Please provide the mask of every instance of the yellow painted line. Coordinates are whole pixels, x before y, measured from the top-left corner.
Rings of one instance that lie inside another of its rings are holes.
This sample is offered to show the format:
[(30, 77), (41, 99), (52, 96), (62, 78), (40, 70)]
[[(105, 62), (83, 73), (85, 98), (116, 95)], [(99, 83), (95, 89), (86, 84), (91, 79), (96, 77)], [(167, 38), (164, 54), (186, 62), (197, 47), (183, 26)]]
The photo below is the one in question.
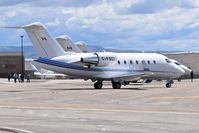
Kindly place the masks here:
[(174, 97), (171, 96), (169, 97), (152, 97), (152, 99), (159, 100), (160, 100), (163, 99), (161, 100), (168, 99), (199, 99), (199, 96), (172, 96)]
[(64, 107), (49, 106), (44, 107), (46, 106), (8, 106), (10, 105), (6, 106), (2, 105), (2, 107), (0, 104), (0, 108), (8, 108), (25, 109), (31, 109), (48, 110), (62, 110), (79, 111), (88, 111), (105, 112), (122, 113), (139, 113), (156, 114), (167, 114), (184, 115), (199, 115), (199, 112), (184, 112), (174, 111), (164, 110), (166, 111), (162, 110), (140, 110), (124, 109), (107, 109), (91, 108), (78, 108), (76, 107), (74, 108), (63, 106)]

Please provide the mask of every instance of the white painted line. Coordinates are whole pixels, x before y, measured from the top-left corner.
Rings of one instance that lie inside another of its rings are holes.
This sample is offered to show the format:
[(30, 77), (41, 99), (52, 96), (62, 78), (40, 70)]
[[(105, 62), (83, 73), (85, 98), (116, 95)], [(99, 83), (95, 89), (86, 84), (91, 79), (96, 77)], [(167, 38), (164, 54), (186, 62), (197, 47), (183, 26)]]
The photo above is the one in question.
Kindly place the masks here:
[(73, 107), (75, 108), (70, 107), (62, 106), (64, 107), (48, 106), (49, 107), (41, 106), (0, 106), (0, 108), (8, 108), (25, 109), (32, 109), (49, 110), (63, 110), (80, 111), (89, 111), (106, 112), (110, 112), (127, 113), (140, 113), (157, 114), (168, 114), (185, 115), (199, 115), (199, 112), (181, 112), (177, 111), (161, 110), (141, 110), (125, 109), (107, 109), (91, 108), (83, 108)]
[(35, 133), (33, 132), (21, 129), (14, 128), (10, 127), (0, 127), (0, 133), (2, 131), (6, 131), (16, 133)]

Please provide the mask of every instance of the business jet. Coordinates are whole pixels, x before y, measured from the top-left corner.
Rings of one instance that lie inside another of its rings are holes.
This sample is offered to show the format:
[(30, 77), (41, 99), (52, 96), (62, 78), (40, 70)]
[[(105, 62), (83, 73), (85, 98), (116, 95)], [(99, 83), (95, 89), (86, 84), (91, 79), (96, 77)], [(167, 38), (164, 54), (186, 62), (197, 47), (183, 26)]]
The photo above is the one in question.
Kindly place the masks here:
[[(75, 43), (74, 44), (72, 40), (69, 36), (65, 35), (63, 35), (56, 38), (56, 39), (59, 44), (63, 47), (66, 52), (84, 53), (93, 52), (90, 49), (89, 50), (85, 43), (81, 41)], [(191, 68), (190, 70), (188, 67), (173, 59), (169, 59), (166, 61), (171, 62), (173, 62), (174, 63), (184, 70), (185, 72), (183, 76), (183, 77), (185, 76), (189, 76), (191, 72)], [(151, 79), (147, 79), (142, 82), (149, 83), (153, 81)], [(182, 77), (178, 77), (178, 80), (181, 80)]]
[(25, 67), (28, 71), (32, 71), (35, 78), (44, 79), (63, 79), (67, 77), (68, 78), (70, 78), (66, 75), (62, 74), (53, 72), (53, 71), (46, 70), (40, 67), (36, 66), (32, 64), (33, 60), (34, 59), (25, 59)]
[(62, 79), (66, 78), (67, 75), (59, 73), (54, 73), (56, 72), (51, 71), (36, 67), (35, 65), (31, 64), (32, 65), (32, 69), (34, 73), (33, 74), (36, 78), (43, 79)]
[(121, 85), (127, 85), (131, 82), (140, 79), (159, 79), (166, 80), (166, 87), (171, 88), (172, 80), (184, 74), (185, 72), (184, 70), (174, 63), (169, 61), (167, 57), (160, 54), (150, 53), (117, 53), (107, 52), (85, 53), (76, 53), (66, 52), (50, 34), (45, 26), (39, 22), (19, 27), (9, 27), (12, 28), (20, 28), (25, 29), (33, 45), (37, 52), (40, 57), (34, 61), (35, 65), (40, 67), (60, 73), (83, 78), (84, 79), (90, 79), (94, 82), (94, 89), (101, 89), (103, 85), (103, 81), (107, 80), (112, 82), (112, 88), (117, 89), (121, 88)]

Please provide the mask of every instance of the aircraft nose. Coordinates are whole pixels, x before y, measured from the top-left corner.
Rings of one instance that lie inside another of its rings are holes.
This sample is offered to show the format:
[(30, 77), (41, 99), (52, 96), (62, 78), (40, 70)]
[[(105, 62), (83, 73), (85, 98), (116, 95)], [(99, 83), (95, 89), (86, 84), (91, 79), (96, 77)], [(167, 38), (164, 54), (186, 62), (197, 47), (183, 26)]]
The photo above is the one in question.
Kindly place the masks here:
[(176, 75), (178, 77), (179, 77), (185, 74), (185, 72), (182, 68), (178, 67), (177, 66)]
[(185, 71), (185, 75), (190, 75), (190, 74), (192, 70), (185, 66), (182, 66), (183, 70)]

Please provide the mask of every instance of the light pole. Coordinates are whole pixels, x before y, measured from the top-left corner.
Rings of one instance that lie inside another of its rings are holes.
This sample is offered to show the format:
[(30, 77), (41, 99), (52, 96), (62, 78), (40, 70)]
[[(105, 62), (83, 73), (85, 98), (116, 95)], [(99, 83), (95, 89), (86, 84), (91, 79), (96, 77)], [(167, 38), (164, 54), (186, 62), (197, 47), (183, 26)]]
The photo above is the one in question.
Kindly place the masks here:
[(21, 38), (21, 59), (22, 65), (21, 63), (22, 67), (22, 73), (20, 73), (24, 75), (24, 62), (23, 49), (23, 37), (25, 36), (20, 36)]

